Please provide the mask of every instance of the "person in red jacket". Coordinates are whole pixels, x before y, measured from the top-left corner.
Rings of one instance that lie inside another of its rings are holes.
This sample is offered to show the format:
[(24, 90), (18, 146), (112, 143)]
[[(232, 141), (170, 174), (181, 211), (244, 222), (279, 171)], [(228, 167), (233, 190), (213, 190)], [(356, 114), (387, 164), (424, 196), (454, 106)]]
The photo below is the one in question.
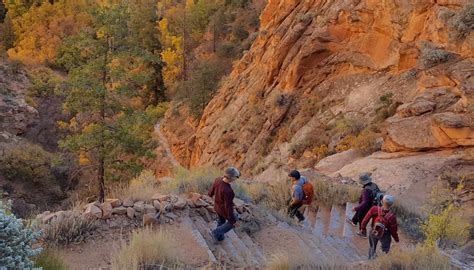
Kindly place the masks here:
[(376, 248), (379, 241), (381, 242), (382, 251), (385, 253), (389, 252), (391, 244), (391, 237), (398, 243), (399, 241), (397, 221), (396, 215), (390, 211), (390, 209), (394, 202), (394, 197), (390, 195), (384, 195), (382, 202), (382, 206), (373, 206), (368, 212), (364, 218), (362, 222), (362, 228), (366, 228), (370, 220), (372, 220), (371, 229), (369, 236), (369, 259), (374, 259), (376, 255)]
[(230, 167), (225, 170), (225, 174), (223, 177), (219, 177), (215, 179), (213, 184), (208, 193), (209, 196), (214, 198), (214, 208), (218, 216), (217, 224), (217, 228), (210, 232), (213, 239), (217, 242), (224, 240), (224, 235), (229, 231), (234, 228), (237, 224), (237, 219), (234, 213), (234, 207), (233, 200), (235, 196), (234, 192), (230, 184), (240, 177), (240, 173), (235, 167)]

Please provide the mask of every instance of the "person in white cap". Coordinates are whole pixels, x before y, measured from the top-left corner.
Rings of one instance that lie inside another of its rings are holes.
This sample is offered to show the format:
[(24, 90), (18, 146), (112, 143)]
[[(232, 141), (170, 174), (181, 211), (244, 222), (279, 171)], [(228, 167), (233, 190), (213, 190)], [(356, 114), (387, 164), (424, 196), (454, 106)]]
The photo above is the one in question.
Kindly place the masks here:
[(396, 215), (390, 210), (394, 202), (394, 197), (391, 195), (385, 195), (382, 200), (382, 206), (373, 206), (369, 211), (364, 218), (362, 222), (362, 228), (366, 228), (370, 220), (372, 220), (371, 229), (369, 236), (369, 259), (374, 259), (376, 256), (376, 248), (379, 241), (381, 242), (381, 248), (384, 253), (388, 253), (390, 249), (392, 236), (396, 242), (399, 242), (398, 230), (397, 221)]
[(216, 243), (224, 240), (224, 235), (229, 231), (234, 228), (237, 224), (237, 219), (234, 213), (234, 207), (233, 200), (235, 196), (234, 192), (230, 184), (240, 177), (240, 171), (233, 167), (230, 167), (225, 170), (224, 176), (216, 178), (213, 184), (208, 193), (209, 196), (214, 198), (214, 209), (216, 212), (218, 217), (217, 224), (217, 228), (210, 232), (212, 237)]

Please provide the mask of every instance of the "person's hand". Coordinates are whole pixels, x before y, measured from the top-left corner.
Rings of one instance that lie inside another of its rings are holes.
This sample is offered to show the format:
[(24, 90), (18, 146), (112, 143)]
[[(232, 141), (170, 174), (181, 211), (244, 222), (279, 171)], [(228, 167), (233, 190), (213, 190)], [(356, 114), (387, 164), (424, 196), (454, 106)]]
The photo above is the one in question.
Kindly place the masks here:
[(232, 225), (236, 228), (240, 227), (240, 223), (238, 222), (237, 222)]

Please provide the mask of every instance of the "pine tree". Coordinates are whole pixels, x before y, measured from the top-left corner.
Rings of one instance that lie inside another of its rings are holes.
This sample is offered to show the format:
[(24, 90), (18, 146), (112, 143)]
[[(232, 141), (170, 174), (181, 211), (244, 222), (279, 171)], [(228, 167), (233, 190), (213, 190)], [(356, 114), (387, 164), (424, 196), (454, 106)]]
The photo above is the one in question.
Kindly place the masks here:
[(68, 90), (64, 107), (75, 116), (69, 121), (68, 126), (73, 133), (61, 142), (61, 146), (80, 155), (87, 158), (96, 171), (98, 186), (98, 200), (103, 201), (105, 197), (105, 182), (125, 175), (129, 177), (139, 172), (142, 168), (142, 157), (151, 155), (151, 134), (155, 120), (152, 114), (153, 110), (142, 111), (141, 101), (137, 105), (132, 101), (140, 101), (140, 91), (149, 80), (152, 72), (147, 65), (146, 60), (140, 56), (141, 52), (130, 37), (129, 21), (130, 15), (126, 6), (120, 5), (107, 6), (94, 10), (92, 31), (82, 33), (67, 40), (60, 52), (60, 57), (58, 62), (69, 69)]

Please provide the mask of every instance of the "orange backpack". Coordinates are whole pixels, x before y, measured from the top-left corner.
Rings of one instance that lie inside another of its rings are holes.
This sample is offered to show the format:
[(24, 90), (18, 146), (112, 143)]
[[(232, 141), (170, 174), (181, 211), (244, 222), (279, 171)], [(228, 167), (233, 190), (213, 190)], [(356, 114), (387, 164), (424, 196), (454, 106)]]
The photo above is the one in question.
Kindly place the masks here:
[(314, 196), (314, 188), (312, 184), (308, 181), (303, 185), (303, 191), (304, 195), (303, 204), (309, 205), (313, 202)]

